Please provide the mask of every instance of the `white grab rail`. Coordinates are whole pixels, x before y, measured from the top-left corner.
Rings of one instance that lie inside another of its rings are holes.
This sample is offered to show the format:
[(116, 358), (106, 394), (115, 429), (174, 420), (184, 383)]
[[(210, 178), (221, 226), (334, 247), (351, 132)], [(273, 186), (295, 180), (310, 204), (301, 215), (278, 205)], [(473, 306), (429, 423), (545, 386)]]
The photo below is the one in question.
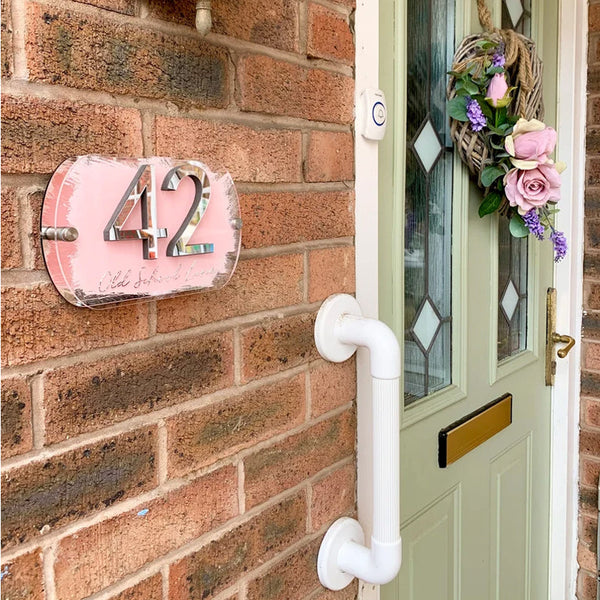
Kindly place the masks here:
[(400, 409), (399, 400), (400, 352), (398, 341), (389, 327), (380, 321), (363, 317), (356, 299), (346, 294), (335, 294), (327, 299), (320, 308), (315, 325), (315, 342), (322, 357), (332, 362), (341, 362), (351, 357), (359, 345), (369, 349), (373, 396), (373, 525), (370, 549), (364, 545), (364, 533), (357, 520), (346, 517), (338, 519), (327, 532), (320, 547), (318, 559), (318, 572), (321, 583), (330, 590), (344, 589), (355, 576), (370, 584), (383, 584), (393, 580), (401, 566), (401, 544), (399, 518), (399, 428)]

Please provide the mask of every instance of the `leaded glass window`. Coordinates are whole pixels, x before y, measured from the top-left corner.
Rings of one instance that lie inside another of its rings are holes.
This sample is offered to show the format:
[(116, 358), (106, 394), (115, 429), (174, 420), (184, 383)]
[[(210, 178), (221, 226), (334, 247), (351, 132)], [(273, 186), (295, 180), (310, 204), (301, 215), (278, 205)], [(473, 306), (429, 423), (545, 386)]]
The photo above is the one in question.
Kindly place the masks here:
[[(528, 238), (515, 238), (510, 235), (507, 219), (500, 217), (499, 222), (499, 239), (498, 316), (498, 338), (497, 359), (501, 361), (524, 351), (527, 346), (527, 338), (528, 250)], [(502, 28), (511, 28), (527, 36), (531, 35), (531, 0), (502, 0)]]
[(503, 0), (502, 5), (502, 29), (512, 29), (527, 36), (531, 36), (531, 0)]
[(527, 292), (528, 270), (528, 243), (527, 238), (516, 238), (511, 235), (509, 230), (508, 219), (501, 217), (499, 224), (499, 262), (498, 295), (499, 306), (498, 313), (498, 360), (500, 361), (515, 355), (525, 350), (527, 343)]
[(407, 93), (407, 140), (405, 222), (405, 405), (409, 404), (451, 384), (451, 249), (453, 162), (453, 148), (449, 133), (445, 92), (448, 66), (452, 63), (454, 48), (454, 0), (408, 0)]

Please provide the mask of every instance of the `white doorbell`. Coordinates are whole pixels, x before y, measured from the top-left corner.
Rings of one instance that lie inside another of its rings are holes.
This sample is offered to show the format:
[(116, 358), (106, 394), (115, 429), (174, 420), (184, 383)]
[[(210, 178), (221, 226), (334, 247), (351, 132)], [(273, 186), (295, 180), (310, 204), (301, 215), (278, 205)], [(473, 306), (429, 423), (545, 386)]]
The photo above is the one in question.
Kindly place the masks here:
[(366, 139), (375, 140), (382, 140), (385, 134), (387, 122), (387, 108), (384, 93), (380, 89), (367, 88), (361, 93), (357, 108), (357, 129)]

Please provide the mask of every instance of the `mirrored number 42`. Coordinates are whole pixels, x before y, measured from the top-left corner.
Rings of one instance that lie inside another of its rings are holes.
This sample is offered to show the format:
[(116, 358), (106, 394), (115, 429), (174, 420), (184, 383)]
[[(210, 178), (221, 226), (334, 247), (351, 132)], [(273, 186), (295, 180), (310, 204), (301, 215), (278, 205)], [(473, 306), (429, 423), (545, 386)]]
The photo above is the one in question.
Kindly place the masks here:
[[(104, 229), (103, 234), (105, 241), (115, 241), (137, 239), (143, 240), (143, 259), (157, 259), (158, 238), (166, 238), (168, 234), (167, 229), (157, 227), (156, 222), (157, 203), (154, 165), (141, 165)], [(195, 192), (192, 204), (184, 220), (167, 247), (166, 256), (180, 256), (214, 253), (214, 244), (210, 243), (189, 244), (189, 241), (202, 219), (208, 206), (210, 197), (210, 185), (207, 175), (199, 165), (187, 161), (170, 170), (167, 174), (161, 186), (162, 191), (176, 191), (182, 179), (189, 176), (194, 183)], [(141, 229), (124, 229), (125, 223), (138, 203), (141, 202)]]

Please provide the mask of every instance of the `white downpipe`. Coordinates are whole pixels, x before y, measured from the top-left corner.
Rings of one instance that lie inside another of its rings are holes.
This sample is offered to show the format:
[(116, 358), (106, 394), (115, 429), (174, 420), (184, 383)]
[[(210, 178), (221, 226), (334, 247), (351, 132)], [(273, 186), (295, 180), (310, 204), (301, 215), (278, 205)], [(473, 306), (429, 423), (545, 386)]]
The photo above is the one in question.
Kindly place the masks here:
[(400, 413), (399, 398), (400, 352), (398, 341), (389, 327), (380, 321), (362, 317), (359, 305), (353, 297), (345, 294), (337, 294), (327, 299), (320, 309), (315, 326), (315, 341), (320, 354), (328, 361), (341, 362), (351, 357), (358, 345), (369, 349), (373, 399), (373, 502), (371, 547), (364, 546), (364, 533), (358, 521), (346, 517), (337, 520), (326, 533), (319, 552), (318, 567), (320, 581), (326, 587), (335, 591), (346, 587), (355, 576), (368, 583), (379, 585), (387, 583), (395, 577), (401, 565), (401, 546), (399, 516), (399, 423)]

